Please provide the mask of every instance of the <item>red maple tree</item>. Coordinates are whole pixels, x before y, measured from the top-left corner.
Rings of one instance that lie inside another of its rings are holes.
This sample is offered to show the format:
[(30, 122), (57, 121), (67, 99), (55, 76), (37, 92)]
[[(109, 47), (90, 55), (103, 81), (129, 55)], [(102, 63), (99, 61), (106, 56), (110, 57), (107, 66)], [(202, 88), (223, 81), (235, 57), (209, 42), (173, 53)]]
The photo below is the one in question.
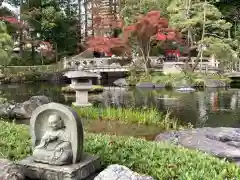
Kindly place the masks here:
[(130, 37), (134, 37), (138, 46), (145, 65), (145, 69), (146, 73), (150, 65), (149, 52), (150, 54), (151, 41), (156, 40), (164, 42), (168, 40), (173, 41), (178, 41), (180, 38), (178, 32), (173, 29), (169, 28), (168, 21), (166, 18), (161, 17), (159, 11), (150, 11), (145, 15), (139, 16), (137, 22), (129, 26), (123, 27), (123, 23), (119, 23), (119, 26), (122, 30), (122, 37), (116, 38), (112, 38), (99, 36), (97, 37), (93, 37), (87, 41), (88, 47), (92, 50), (106, 52), (112, 51), (112, 49), (121, 47), (121, 52), (123, 53), (127, 52), (131, 52), (131, 49), (129, 45), (129, 41)]
[(130, 36), (135, 37), (137, 44), (139, 48), (140, 54), (142, 56), (142, 60), (145, 66), (145, 72), (147, 73), (150, 66), (150, 60), (149, 55), (152, 41), (155, 40), (163, 42), (170, 41), (178, 41), (180, 38), (178, 32), (173, 29), (169, 28), (168, 20), (165, 18), (161, 17), (160, 12), (158, 11), (151, 11), (146, 14), (147, 15), (141, 16), (140, 16), (135, 24), (131, 25), (128, 26), (124, 28), (125, 38), (129, 38)]

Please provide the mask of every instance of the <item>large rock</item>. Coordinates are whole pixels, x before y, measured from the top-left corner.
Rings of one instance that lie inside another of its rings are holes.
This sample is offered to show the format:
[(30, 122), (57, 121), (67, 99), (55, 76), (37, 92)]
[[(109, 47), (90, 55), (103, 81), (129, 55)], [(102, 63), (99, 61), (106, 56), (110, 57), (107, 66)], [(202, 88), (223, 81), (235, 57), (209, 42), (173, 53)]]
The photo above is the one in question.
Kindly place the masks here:
[(0, 116), (3, 117), (21, 119), (27, 119), (31, 117), (33, 111), (38, 107), (44, 104), (47, 104), (51, 102), (51, 101), (48, 97), (44, 96), (34, 96), (29, 99), (29, 100), (22, 103), (9, 103), (1, 104), (0, 107)]
[(6, 159), (0, 159), (0, 180), (24, 180), (24, 177), (21, 169), (16, 165), (12, 162)]
[(116, 86), (121, 87), (129, 86), (128, 85), (128, 84), (125, 78), (121, 78), (119, 79), (118, 79), (112, 83)]
[(106, 169), (99, 173), (97, 177), (94, 178), (94, 180), (153, 180), (153, 178), (149, 176), (147, 176), (141, 175), (137, 173), (132, 171), (128, 168), (124, 166), (116, 164), (115, 165), (111, 165), (106, 168)]
[(150, 82), (142, 82), (144, 83), (140, 83), (136, 85), (138, 88), (154, 88), (155, 86), (156, 85)]
[(220, 158), (225, 158), (230, 161), (237, 162), (235, 163), (240, 164), (240, 128), (229, 128), (225, 127), (215, 128), (206, 127), (206, 128), (191, 129), (179, 131), (175, 131), (163, 133), (159, 134), (155, 139), (155, 141), (165, 141), (176, 144), (181, 145), (184, 147), (192, 149), (196, 149), (213, 155)]

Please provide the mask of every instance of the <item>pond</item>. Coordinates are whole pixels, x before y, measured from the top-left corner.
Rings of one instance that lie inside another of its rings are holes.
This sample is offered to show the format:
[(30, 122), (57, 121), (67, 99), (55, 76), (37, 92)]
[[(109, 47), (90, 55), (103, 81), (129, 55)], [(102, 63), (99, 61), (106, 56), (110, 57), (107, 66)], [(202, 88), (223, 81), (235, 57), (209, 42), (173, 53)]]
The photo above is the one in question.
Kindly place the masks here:
[[(190, 123), (196, 127), (202, 127), (207, 126), (214, 127), (218, 127), (222, 126), (227, 127), (240, 127), (240, 89), (210, 89), (188, 93), (183, 93), (172, 90), (171, 92), (164, 89), (157, 90), (147, 89), (142, 89), (134, 88), (136, 89), (114, 88), (106, 88), (106, 92), (96, 95), (90, 95), (89, 99), (93, 104), (104, 108), (106, 106), (126, 107), (147, 108), (156, 108), (160, 111), (171, 111), (173, 116), (179, 119), (184, 124)], [(0, 88), (1, 96), (17, 102), (22, 102), (29, 99), (31, 96), (38, 95), (45, 95), (53, 99), (53, 101), (69, 105), (75, 99), (74, 95), (65, 95), (61, 93), (61, 87), (66, 86), (65, 84), (33, 83), (35, 84), (25, 84), (1, 85)], [(151, 138), (161, 130), (155, 127), (147, 127), (135, 126), (129, 127), (125, 125), (111, 122), (96, 121), (93, 123), (85, 123), (89, 130), (93, 132), (107, 132), (119, 134), (147, 137)], [(19, 123), (27, 123), (27, 121), (22, 121)]]

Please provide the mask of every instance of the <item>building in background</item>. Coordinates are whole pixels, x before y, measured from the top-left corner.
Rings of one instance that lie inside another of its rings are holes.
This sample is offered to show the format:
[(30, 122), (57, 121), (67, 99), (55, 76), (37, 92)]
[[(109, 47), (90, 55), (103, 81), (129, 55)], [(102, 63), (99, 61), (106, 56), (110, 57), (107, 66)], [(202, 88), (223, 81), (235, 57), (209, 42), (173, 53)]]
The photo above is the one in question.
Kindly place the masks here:
[(119, 22), (120, 16), (119, 17), (120, 11), (120, 0), (94, 0), (90, 1), (86, 0), (80, 0), (79, 11), (79, 21), (81, 24), (81, 33), (82, 39), (85, 39), (90, 36), (97, 35), (105, 35), (109, 34), (110, 31), (116, 27)]

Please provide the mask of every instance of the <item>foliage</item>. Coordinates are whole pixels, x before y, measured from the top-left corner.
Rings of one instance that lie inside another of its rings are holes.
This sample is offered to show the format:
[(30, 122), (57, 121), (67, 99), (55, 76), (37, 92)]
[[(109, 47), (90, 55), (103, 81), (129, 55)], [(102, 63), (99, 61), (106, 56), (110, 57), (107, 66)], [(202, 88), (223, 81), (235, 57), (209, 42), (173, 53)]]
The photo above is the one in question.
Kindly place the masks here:
[[(84, 147), (86, 152), (100, 156), (102, 164), (105, 167), (111, 164), (119, 164), (124, 165), (139, 173), (150, 175), (156, 180), (175, 179), (232, 179), (240, 179), (240, 170), (237, 166), (202, 153), (163, 143), (150, 142), (140, 139), (128, 137), (121, 137), (98, 134), (85, 133), (85, 140)], [(0, 157), (6, 157), (15, 160), (19, 160), (31, 154), (31, 150), (30, 137), (28, 133), (28, 128), (24, 125), (17, 125), (9, 123), (0, 122), (0, 130), (1, 134), (0, 139)]]
[(130, 48), (126, 40), (123, 39), (118, 37), (116, 38), (112, 38), (100, 36), (97, 36), (89, 38), (87, 42), (86, 43), (88, 47), (88, 50), (99, 52), (109, 53), (110, 52), (115, 52), (115, 54), (120, 55), (122, 56), (130, 53)]
[(205, 85), (205, 81), (208, 79), (223, 81), (223, 82), (230, 83), (231, 80), (228, 78), (222, 75), (214, 74), (208, 74), (194, 73), (189, 72), (185, 73), (181, 73), (169, 74), (163, 76), (159, 76), (153, 77), (155, 83), (164, 84), (168, 86), (169, 87), (173, 87), (179, 82), (185, 82), (189, 84), (190, 85), (197, 87), (204, 87)]
[[(149, 55), (151, 47), (151, 44), (152, 40), (160, 40), (164, 41), (168, 40), (173, 41), (177, 41), (178, 40), (178, 36), (177, 32), (172, 29), (171, 30), (168, 26), (168, 21), (167, 19), (160, 16), (160, 12), (158, 11), (151, 11), (144, 15), (139, 17), (137, 22), (128, 26), (124, 28), (124, 34), (125, 38), (134, 37), (137, 44), (141, 53), (141, 58), (143, 62), (145, 69), (145, 73), (148, 74), (148, 69), (150, 66), (150, 62)], [(159, 38), (160, 36), (164, 37), (160, 39)]]
[(56, 62), (56, 60), (50, 57), (41, 56), (41, 54), (37, 52), (34, 53), (34, 60), (32, 57), (32, 52), (30, 51), (25, 51), (24, 50), (22, 58), (21, 56), (20, 58), (18, 53), (13, 53), (10, 61), (8, 65), (11, 66), (33, 66), (44, 65), (42, 64), (47, 65), (52, 64)]
[(150, 82), (154, 84), (162, 84), (169, 88), (175, 87), (178, 83), (186, 83), (191, 86), (198, 87), (204, 87), (205, 85), (205, 81), (208, 79), (217, 80), (222, 81), (228, 84), (231, 82), (231, 79), (223, 75), (219, 74), (205, 74), (188, 72), (182, 73), (184, 72), (178, 73), (170, 73), (166, 74), (154, 72), (150, 72), (149, 76), (145, 76), (145, 74), (140, 72), (138, 72), (132, 73), (135, 71), (133, 71), (128, 78), (129, 85), (130, 84), (135, 86), (137, 83)]
[[(76, 26), (77, 20), (75, 15), (77, 11), (76, 8), (77, 3), (73, 0), (65, 0), (61, 1), (49, 0), (30, 0), (26, 1), (23, 1), (21, 7), (21, 17), (26, 23), (22, 29), (23, 30), (28, 32), (29, 37), (31, 33), (31, 38), (23, 35), (22, 41), (22, 45), (30, 42), (34, 44), (34, 46), (39, 46), (39, 40), (44, 41), (50, 42), (54, 48), (56, 53), (60, 57), (68, 55), (72, 55), (76, 53), (77, 43), (78, 39), (76, 37)], [(20, 0), (13, 1), (9, 0), (8, 3), (15, 5), (20, 5)], [(18, 28), (14, 31), (22, 31)], [(31, 29), (31, 32), (28, 30)], [(37, 35), (41, 35), (40, 37)], [(34, 41), (31, 40), (34, 39)]]
[(181, 128), (180, 124), (178, 123), (176, 119), (174, 119), (170, 118), (170, 112), (166, 115), (160, 112), (156, 109), (144, 109), (146, 110), (131, 108), (126, 109), (124, 108), (113, 108), (109, 107), (103, 108), (90, 107), (86, 108), (75, 108), (75, 109), (80, 117), (84, 117), (88, 119), (97, 120), (99, 119), (113, 121), (120, 121), (126, 123), (138, 124), (149, 125), (155, 125), (160, 127), (165, 130), (170, 129), (176, 129)]
[(8, 65), (8, 64), (11, 59), (12, 45), (12, 41), (11, 37), (7, 32), (7, 28), (4, 22), (2, 21), (0, 21), (0, 64), (1, 66), (5, 66)]
[(161, 12), (163, 17), (166, 17), (167, 15), (167, 8), (170, 3), (171, 0), (125, 0), (124, 2), (124, 6), (121, 10), (121, 15), (126, 25), (129, 25), (137, 22), (137, 17), (140, 15), (146, 15), (148, 12), (153, 11), (159, 11)]
[(1, 137), (0, 144), (0, 156), (2, 157), (6, 157), (12, 160), (13, 159), (15, 160), (16, 158), (21, 159), (22, 159), (31, 153), (31, 146), (29, 134), (25, 125), (13, 125), (9, 123), (0, 121), (0, 139)]
[(21, 75), (21, 74), (23, 75), (27, 73), (31, 73), (29, 74), (36, 72), (44, 74), (45, 73), (49, 73), (58, 72), (62, 71), (62, 65), (60, 64), (55, 64), (53, 65), (48, 65), (32, 66), (9, 66), (4, 69), (4, 71), (7, 76), (11, 74), (17, 75)]
[[(141, 59), (143, 63), (146, 75), (148, 73), (148, 69), (150, 66), (150, 62), (149, 55), (151, 47), (151, 42), (154, 40), (160, 40), (164, 41), (169, 40), (177, 40), (178, 38), (177, 32), (176, 32), (168, 27), (168, 22), (166, 18), (162, 18), (159, 11), (150, 11), (145, 15), (139, 16), (137, 22), (122, 28), (122, 36), (117, 38), (113, 38), (105, 37), (101, 36), (93, 37), (87, 41), (88, 48), (93, 51), (110, 52), (114, 48), (121, 48), (123, 52), (129, 52), (130, 49), (129, 44), (133, 37), (141, 53)], [(161, 39), (158, 38), (161, 36)]]
[[(188, 42), (188, 54), (194, 51), (198, 51), (197, 57), (195, 61), (196, 63), (194, 69), (199, 62), (201, 52), (204, 55), (209, 55), (214, 54), (216, 58), (222, 62), (225, 61), (232, 61), (236, 59), (236, 47), (233, 46), (233, 39), (230, 38), (230, 30), (232, 26), (231, 23), (226, 22), (226, 20), (222, 19), (222, 15), (220, 11), (213, 5), (208, 2), (204, 2), (200, 0), (191, 0), (191, 4), (189, 0), (185, 1), (177, 0), (173, 0), (168, 9), (170, 18), (170, 22), (173, 27), (180, 29), (183, 34)], [(206, 52), (203, 48), (198, 49), (199, 46), (206, 46)]]

